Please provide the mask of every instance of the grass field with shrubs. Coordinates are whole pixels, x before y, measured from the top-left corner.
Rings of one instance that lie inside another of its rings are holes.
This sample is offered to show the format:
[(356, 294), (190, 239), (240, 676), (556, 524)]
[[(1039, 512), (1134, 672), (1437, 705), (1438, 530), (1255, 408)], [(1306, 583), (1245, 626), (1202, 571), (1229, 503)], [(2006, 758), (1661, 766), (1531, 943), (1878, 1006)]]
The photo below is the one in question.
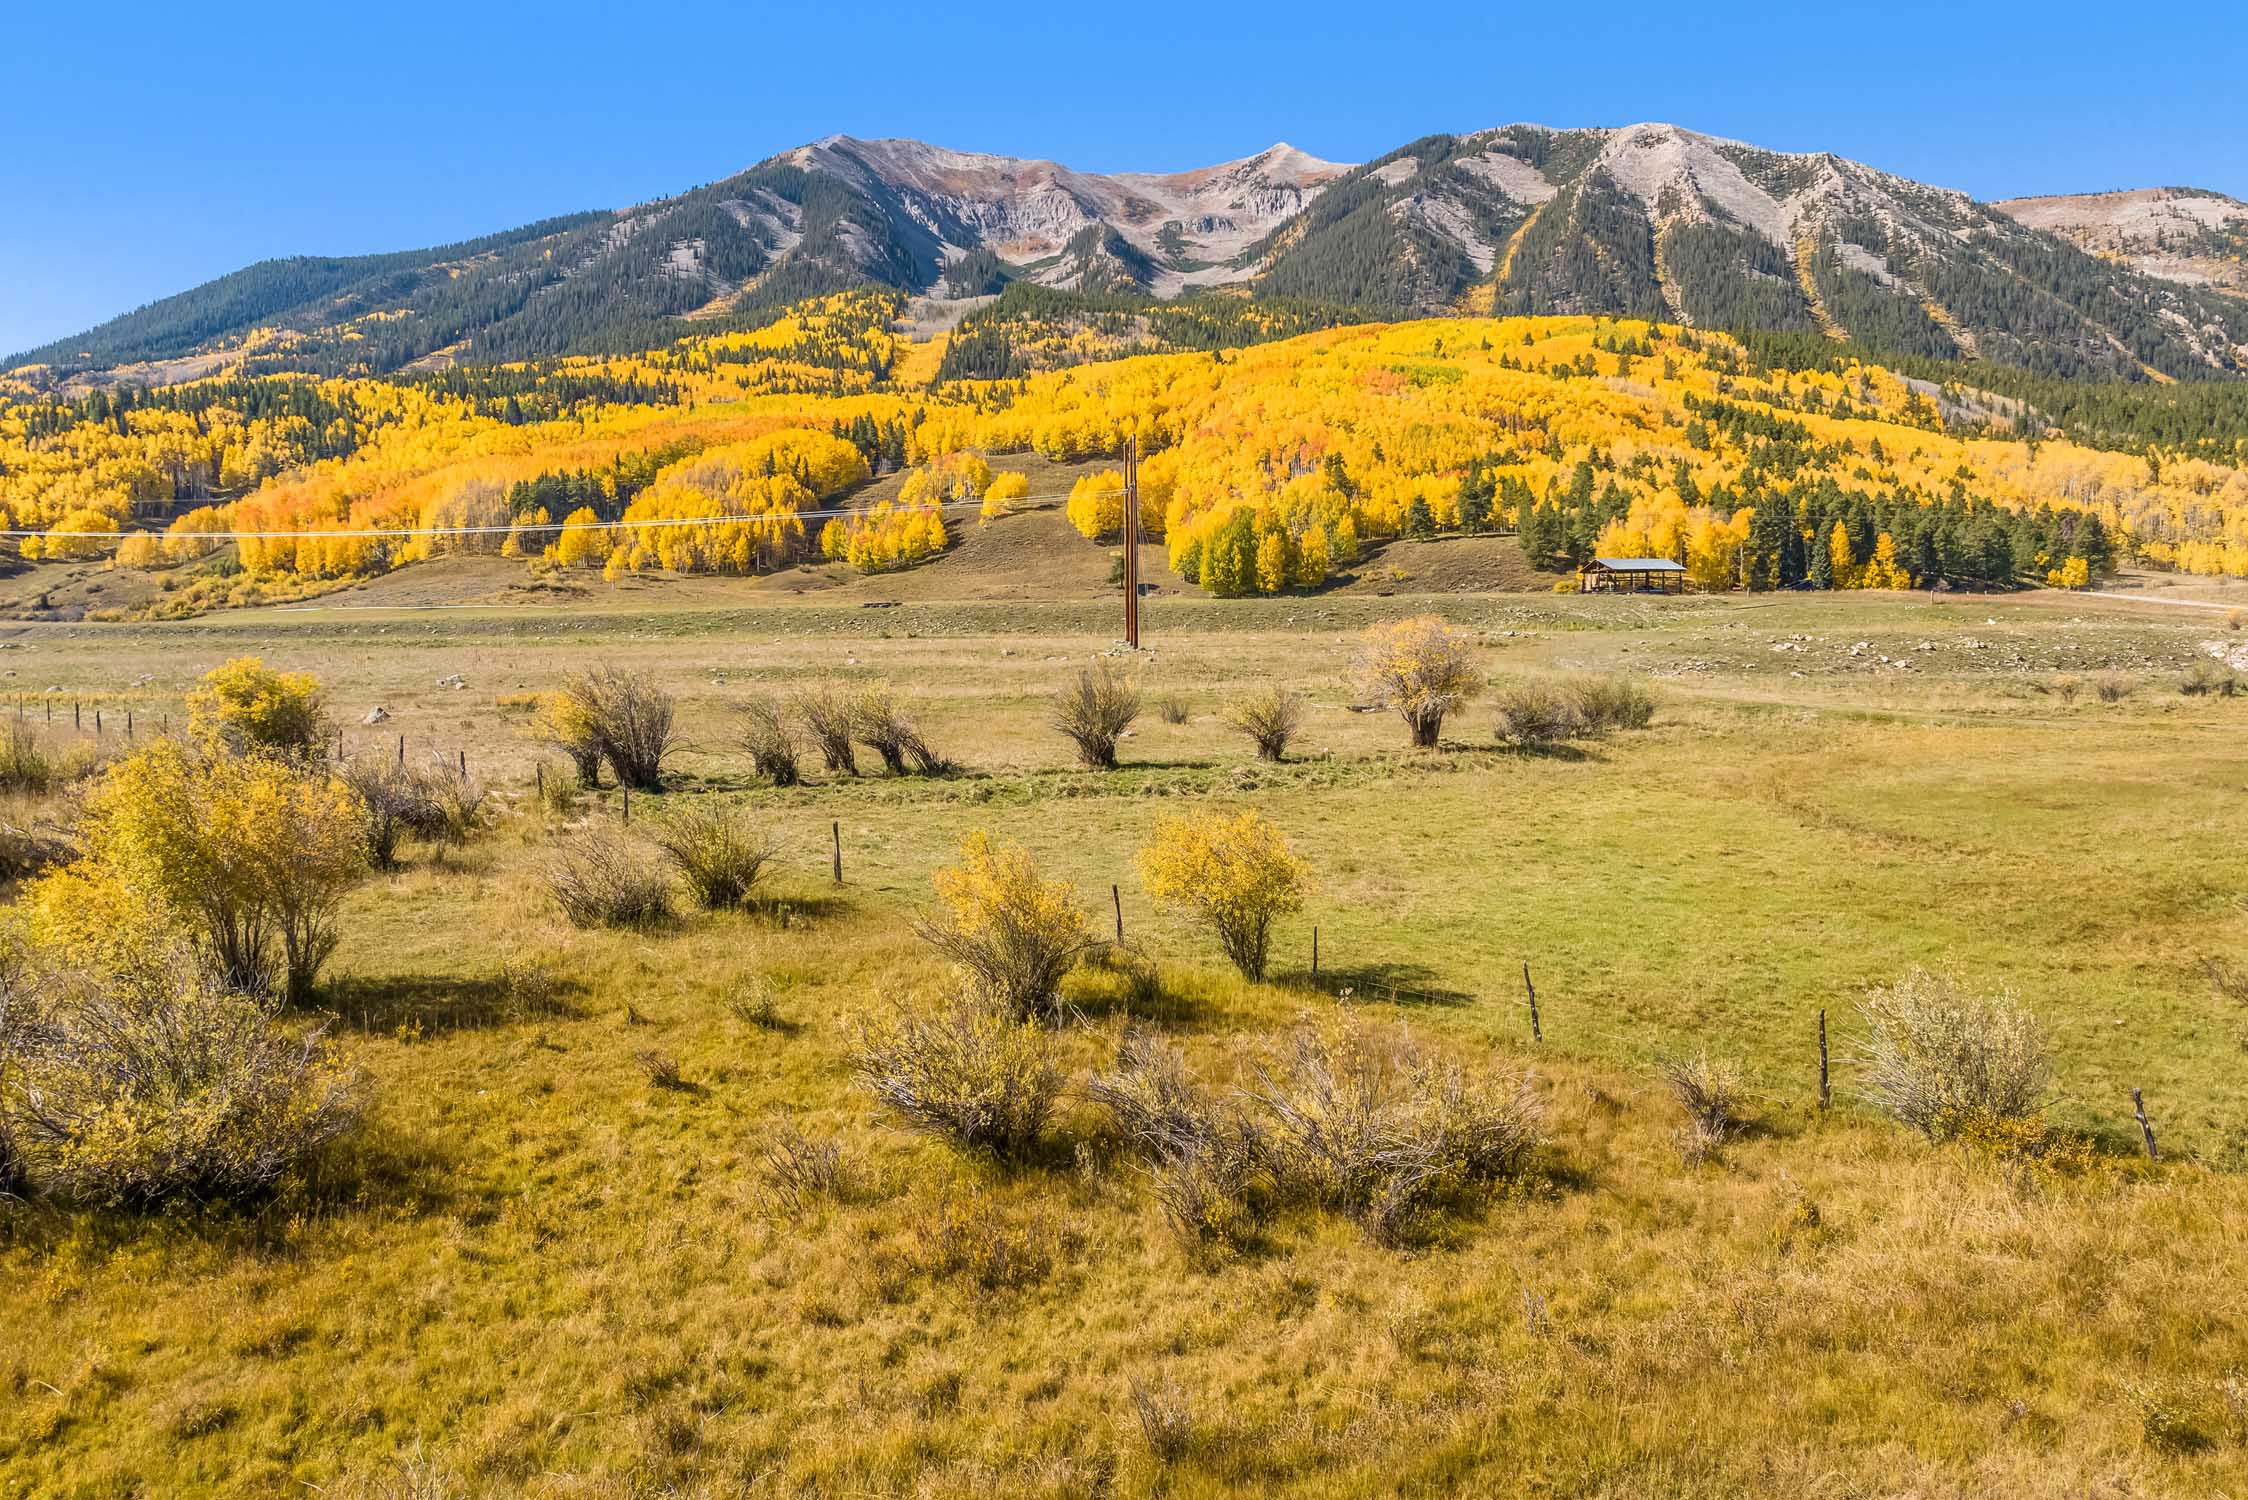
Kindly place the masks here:
[(777, 1494), (2226, 1494), (2248, 1470), (2248, 1327), (2239, 1278), (2248, 1170), (2248, 713), (2223, 612), (2058, 596), (1151, 600), (1135, 656), (1100, 603), (275, 613), (171, 626), (28, 626), (0, 639), (0, 858), (12, 883), (0, 1067), (0, 1495), (619, 1496)]

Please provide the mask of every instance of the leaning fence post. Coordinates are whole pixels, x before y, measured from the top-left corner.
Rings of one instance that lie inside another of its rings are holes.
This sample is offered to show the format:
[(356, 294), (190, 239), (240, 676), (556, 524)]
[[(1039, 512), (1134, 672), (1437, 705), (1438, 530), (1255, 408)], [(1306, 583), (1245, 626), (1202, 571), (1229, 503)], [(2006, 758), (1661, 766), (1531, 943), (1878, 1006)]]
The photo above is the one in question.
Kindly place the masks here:
[(834, 883), (839, 885), (843, 882), (842, 863), (842, 853), (840, 839), (840, 820), (833, 820), (831, 824), (832, 850), (832, 877)]
[(1115, 941), (1120, 946), (1124, 941), (1124, 927), (1121, 909), (1120, 888), (1116, 883), (1112, 883), (1112, 899), (1115, 917)]
[(1542, 1027), (1537, 999), (1528, 964), (1526, 960), (1522, 964), (1522, 972), (1528, 999), (1528, 1006), (1534, 1041), (1542, 1043)]
[(467, 776), (467, 767), (465, 749), (459, 750), (459, 758), (458, 762), (460, 775), (465, 780)]
[(1829, 1053), (1826, 1010), (1823, 1006), (1819, 1011), (1818, 1019), (1819, 1075), (1818, 1087), (1819, 1107), (1823, 1110), (1829, 1107), (1830, 1089)]
[(2133, 1088), (2131, 1093), (2136, 1119), (2141, 1130), (2144, 1143), (2150, 1161), (2158, 1159), (2156, 1138), (2144, 1106), (2141, 1089)]

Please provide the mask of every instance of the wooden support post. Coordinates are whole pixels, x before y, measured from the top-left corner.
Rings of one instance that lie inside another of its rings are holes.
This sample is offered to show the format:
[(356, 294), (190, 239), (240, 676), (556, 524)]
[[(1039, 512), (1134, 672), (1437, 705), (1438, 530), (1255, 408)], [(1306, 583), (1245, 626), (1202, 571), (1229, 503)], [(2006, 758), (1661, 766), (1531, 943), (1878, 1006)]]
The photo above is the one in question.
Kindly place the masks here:
[(1124, 941), (1124, 927), (1121, 909), (1120, 888), (1116, 883), (1112, 883), (1112, 900), (1115, 918), (1115, 940), (1118, 945), (1122, 945)]
[(1127, 435), (1124, 446), (1125, 475), (1121, 527), (1124, 542), (1125, 640), (1128, 647), (1136, 651), (1139, 646), (1139, 539), (1140, 533), (1137, 488), (1136, 437)]
[(102, 712), (97, 708), (94, 718), (97, 737), (100, 737), (104, 733)]
[(131, 740), (134, 736), (134, 715), (132, 710), (128, 708), (125, 726), (126, 739)]
[(1315, 924), (1312, 930), (1311, 947), (1311, 981), (1316, 985), (1319, 977), (1319, 929)]
[(831, 821), (832, 855), (832, 877), (835, 884), (840, 885), (843, 881), (842, 852), (840, 838), (840, 820)]
[(468, 772), (465, 749), (461, 749), (459, 753), (458, 762), (460, 775), (465, 782)]
[(1542, 1044), (1542, 1025), (1536, 993), (1532, 982), (1529, 964), (1525, 960), (1522, 964), (1522, 972), (1528, 1000), (1528, 1006), (1534, 1041)]
[(397, 741), (397, 762), (402, 766), (405, 761), (405, 735), (399, 734)]
[(46, 722), (51, 723), (53, 718), (53, 699), (50, 697), (45, 700), (45, 718)]
[(628, 783), (620, 779), (619, 784), (621, 799), (621, 821), (628, 826), (630, 819), (630, 793), (631, 789)]
[(1818, 1089), (1819, 1107), (1823, 1110), (1830, 1106), (1830, 1082), (1829, 1053), (1826, 1010), (1822, 1006), (1818, 1015), (1818, 1034), (1819, 1066)]
[(2159, 1159), (2155, 1135), (2152, 1129), (2144, 1104), (2141, 1089), (2133, 1088), (2132, 1094), (2135, 1116), (2142, 1133), (2143, 1141), (2150, 1161)]
[(537, 797), (543, 808), (546, 798), (544, 772), (544, 764), (542, 760), (535, 765), (535, 780)]
[(73, 708), (73, 727), (74, 731), (82, 729), (81, 704), (74, 699)]

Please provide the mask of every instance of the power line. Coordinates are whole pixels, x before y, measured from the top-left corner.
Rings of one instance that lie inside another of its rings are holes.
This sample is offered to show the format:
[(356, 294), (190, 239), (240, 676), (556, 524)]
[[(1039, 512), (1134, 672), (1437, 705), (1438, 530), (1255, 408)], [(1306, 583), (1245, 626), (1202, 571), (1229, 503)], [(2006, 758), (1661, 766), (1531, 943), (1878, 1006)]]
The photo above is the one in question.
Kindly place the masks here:
[[(584, 522), (556, 521), (502, 525), (386, 528), (343, 528), (320, 530), (70, 532), (30, 529), (0, 529), (0, 538), (46, 538), (95, 541), (120, 541), (136, 535), (165, 540), (213, 541), (328, 539), (405, 539), (444, 536), (480, 536), (653, 529), (833, 519), (867, 515), (865, 508), (825, 508), (750, 514), (716, 514), (708, 516)], [(908, 513), (981, 509), (985, 502), (974, 499), (903, 506)], [(1021, 496), (1008, 504), (1037, 505), (1066, 502), (1072, 495)], [(1085, 493), (1095, 496), (1121, 494), (1122, 489), (1108, 488)]]

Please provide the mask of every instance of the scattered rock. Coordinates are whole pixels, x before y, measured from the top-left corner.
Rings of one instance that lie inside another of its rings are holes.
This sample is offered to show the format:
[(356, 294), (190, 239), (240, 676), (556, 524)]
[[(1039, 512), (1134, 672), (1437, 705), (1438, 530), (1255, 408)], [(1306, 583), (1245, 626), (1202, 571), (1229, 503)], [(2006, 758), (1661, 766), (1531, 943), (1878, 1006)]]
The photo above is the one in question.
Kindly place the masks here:
[(465, 689), (466, 685), (464, 677), (460, 674), (456, 673), (437, 679), (436, 686), (440, 688), (448, 688), (456, 690)]
[(362, 718), (360, 722), (367, 725), (379, 724), (388, 721), (390, 717), (386, 709), (378, 705), (371, 708)]

